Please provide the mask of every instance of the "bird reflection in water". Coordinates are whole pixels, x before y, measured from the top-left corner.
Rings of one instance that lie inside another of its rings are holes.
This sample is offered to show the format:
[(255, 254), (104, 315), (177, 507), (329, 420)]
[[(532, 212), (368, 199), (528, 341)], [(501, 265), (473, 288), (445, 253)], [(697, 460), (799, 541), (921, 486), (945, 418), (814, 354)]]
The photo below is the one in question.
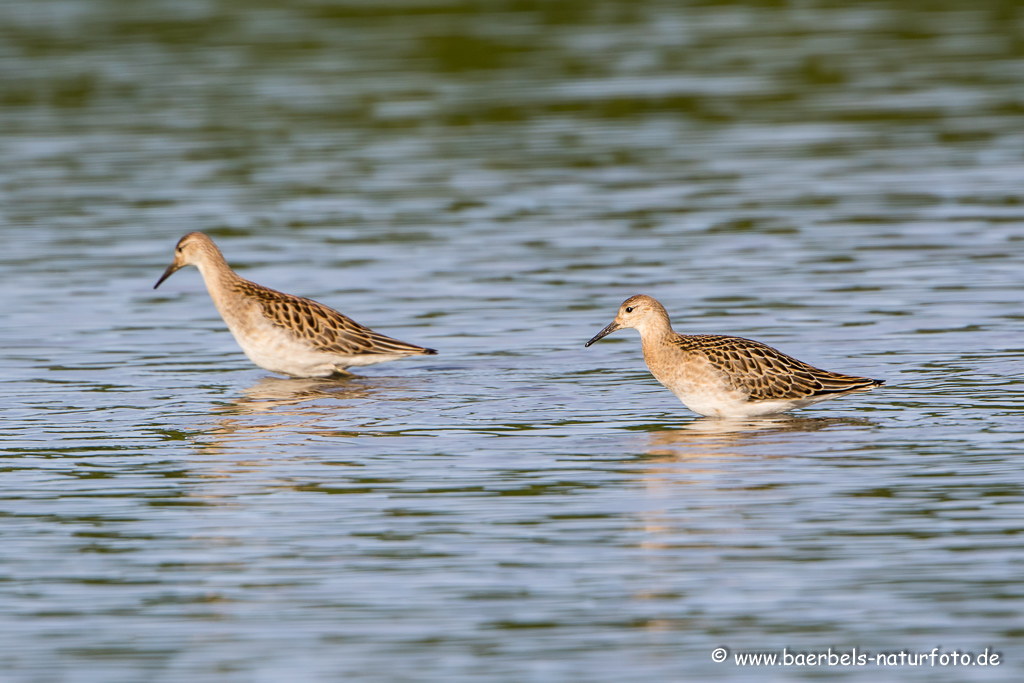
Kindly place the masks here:
[[(351, 433), (342, 434), (336, 431), (340, 411), (352, 407), (352, 403), (372, 398), (383, 390), (400, 388), (382, 378), (296, 379), (264, 377), (228, 404), (216, 406), (213, 411), (219, 416), (212, 428), (206, 431), (202, 451), (206, 453), (221, 452), (228, 448), (239, 449), (247, 441), (260, 441), (266, 446), (278, 440), (286, 450), (313, 434), (351, 436)], [(367, 428), (361, 425), (351, 425), (354, 433), (363, 433)]]
[[(644, 466), (641, 482), (649, 497), (666, 500), (666, 509), (679, 500), (679, 487), (684, 486), (706, 491), (707, 477), (725, 473), (730, 469), (723, 461), (733, 458), (758, 458), (787, 457), (793, 454), (799, 434), (835, 427), (862, 427), (874, 425), (869, 420), (844, 418), (814, 418), (774, 415), (764, 417), (739, 419), (699, 418), (675, 428), (648, 432), (642, 460), (651, 466)], [(689, 539), (692, 531), (680, 526), (680, 518), (656, 507), (641, 514), (644, 539), (639, 545), (648, 549), (666, 548), (679, 541), (673, 539), (680, 534)]]
[[(221, 406), (220, 411), (235, 413), (262, 413), (286, 406), (292, 406), (318, 400), (334, 400), (338, 401), (368, 398), (380, 388), (363, 378), (325, 379), (300, 379), (265, 377), (243, 391), (241, 396), (227, 406)], [(285, 411), (281, 414), (296, 414), (303, 411)]]
[(870, 420), (855, 418), (812, 418), (778, 415), (757, 418), (737, 419), (699, 418), (675, 429), (649, 432), (646, 453), (657, 461), (750, 456), (754, 454), (747, 448), (782, 442), (784, 435), (800, 432), (811, 432), (837, 426), (872, 426)]

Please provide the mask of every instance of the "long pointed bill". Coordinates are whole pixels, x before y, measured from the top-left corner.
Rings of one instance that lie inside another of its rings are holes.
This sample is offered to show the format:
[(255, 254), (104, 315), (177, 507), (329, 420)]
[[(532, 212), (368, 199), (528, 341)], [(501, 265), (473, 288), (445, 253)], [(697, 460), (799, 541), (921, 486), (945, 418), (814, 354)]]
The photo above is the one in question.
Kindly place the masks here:
[(182, 266), (176, 263), (172, 263), (166, 270), (154, 286), (154, 289), (158, 288), (160, 284)]
[(617, 330), (621, 328), (616, 321), (613, 321), (585, 344), (585, 347), (588, 347), (597, 341)]

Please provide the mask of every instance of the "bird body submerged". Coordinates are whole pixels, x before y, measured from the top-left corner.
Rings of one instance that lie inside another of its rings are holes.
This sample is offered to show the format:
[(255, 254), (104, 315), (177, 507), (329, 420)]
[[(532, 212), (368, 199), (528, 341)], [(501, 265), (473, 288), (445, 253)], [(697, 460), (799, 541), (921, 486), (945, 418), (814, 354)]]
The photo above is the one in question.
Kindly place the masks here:
[(701, 415), (721, 417), (749, 417), (773, 414), (804, 407), (853, 392), (866, 391), (880, 385), (884, 381), (825, 371), (786, 355), (763, 343), (739, 337), (720, 335), (680, 335), (672, 329), (668, 314), (659, 302), (649, 296), (639, 295), (625, 300), (615, 320), (588, 342), (588, 346), (619, 328), (632, 327), (640, 331), (645, 362), (655, 378), (680, 399), (687, 408)]
[(415, 355), (434, 355), (436, 351), (396, 340), (375, 332), (328, 307), (312, 300), (279, 292), (244, 279), (232, 270), (212, 240), (202, 233), (194, 232), (183, 237), (177, 246), (175, 260), (153, 288), (158, 287), (166, 278), (185, 265), (194, 265), (198, 267), (213, 301), (232, 334), (248, 358), (257, 365), (269, 371), (293, 377), (327, 377), (345, 373), (345, 368), (373, 364)]

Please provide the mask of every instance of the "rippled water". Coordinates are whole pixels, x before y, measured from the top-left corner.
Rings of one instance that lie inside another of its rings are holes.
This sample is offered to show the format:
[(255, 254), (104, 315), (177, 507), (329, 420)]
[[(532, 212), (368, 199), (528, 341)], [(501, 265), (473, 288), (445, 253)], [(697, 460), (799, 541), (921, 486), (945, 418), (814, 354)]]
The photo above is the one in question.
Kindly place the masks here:
[[(155, 2), (9, 0), (0, 6), (0, 344), (3, 475), (0, 491), (0, 668), (8, 681), (352, 680), (524, 681), (825, 680), (1020, 680), (1024, 670), (1022, 409), (1024, 221), (1024, 16), (1015, 3), (879, 2), (852, 8), (837, 3), (505, 2)], [(888, 379), (887, 387), (780, 418), (743, 422), (696, 418), (647, 374), (631, 330), (583, 349), (627, 295), (643, 292), (663, 300), (681, 331), (748, 335), (825, 368)], [(341, 383), (277, 379), (249, 364), (225, 329), (193, 268), (152, 289), (181, 235), (195, 229), (212, 235), (245, 278), (322, 301), (385, 333), (438, 349), (442, 355), (367, 368)], [(710, 659), (714, 647), (744, 650), (999, 651), (1004, 664), (986, 668), (744, 668)]]

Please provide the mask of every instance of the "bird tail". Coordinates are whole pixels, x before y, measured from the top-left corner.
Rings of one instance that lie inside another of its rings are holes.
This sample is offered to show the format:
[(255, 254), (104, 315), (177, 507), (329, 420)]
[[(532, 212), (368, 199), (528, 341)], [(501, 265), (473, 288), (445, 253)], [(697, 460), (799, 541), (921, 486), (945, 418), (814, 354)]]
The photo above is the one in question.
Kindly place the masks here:
[(885, 380), (874, 379), (862, 377), (843, 375), (836, 373), (830, 373), (830, 376), (826, 378), (819, 378), (824, 386), (813, 395), (843, 394), (852, 392), (869, 391), (886, 383)]

